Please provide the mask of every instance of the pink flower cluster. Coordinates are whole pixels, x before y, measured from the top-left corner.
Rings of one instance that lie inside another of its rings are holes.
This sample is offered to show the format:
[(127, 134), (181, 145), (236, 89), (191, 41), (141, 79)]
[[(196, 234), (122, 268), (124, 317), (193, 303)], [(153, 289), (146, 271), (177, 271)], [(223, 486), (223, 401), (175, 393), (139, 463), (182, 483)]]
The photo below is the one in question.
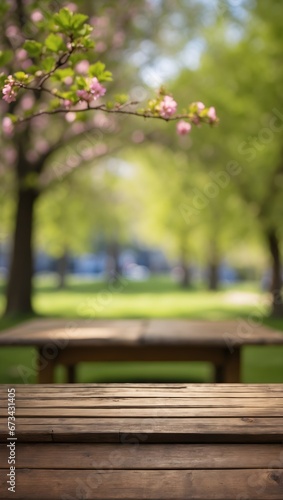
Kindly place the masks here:
[(3, 100), (4, 100), (8, 103), (10, 103), (16, 101), (16, 94), (14, 84), (15, 86), (15, 82), (12, 76), (10, 75), (9, 74), (8, 81), (4, 86), (2, 91), (3, 95)]
[(88, 102), (94, 101), (103, 96), (106, 92), (106, 88), (100, 84), (100, 83), (96, 77), (95, 77), (93, 78), (92, 78), (90, 83), (89, 90), (82, 89), (77, 91), (77, 94), (81, 101), (82, 100)]
[(183, 120), (182, 120), (177, 123), (177, 133), (180, 135), (184, 135), (188, 134), (191, 130), (192, 127), (191, 124)]
[(208, 110), (207, 116), (208, 116), (210, 123), (215, 123), (217, 120), (217, 116), (216, 112), (215, 107), (210, 107)]
[(166, 119), (172, 117), (170, 116), (174, 115), (177, 109), (177, 103), (171, 96), (165, 95), (159, 106), (159, 112), (160, 116)]
[(2, 123), (2, 127), (3, 133), (7, 136), (11, 136), (13, 133), (14, 127), (12, 121), (10, 117), (4, 117)]

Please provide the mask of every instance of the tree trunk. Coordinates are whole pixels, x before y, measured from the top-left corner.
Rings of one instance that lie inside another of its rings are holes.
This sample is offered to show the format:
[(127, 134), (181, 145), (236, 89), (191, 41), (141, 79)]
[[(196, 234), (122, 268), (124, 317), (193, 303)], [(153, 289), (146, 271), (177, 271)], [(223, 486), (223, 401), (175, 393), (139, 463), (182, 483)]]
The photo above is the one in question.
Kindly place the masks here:
[(210, 291), (215, 291), (219, 289), (219, 262), (220, 260), (218, 247), (216, 235), (214, 234), (210, 241), (209, 247), (208, 268), (208, 277), (207, 275), (208, 281), (207, 286)]
[(275, 230), (272, 229), (267, 232), (267, 241), (271, 256), (272, 271), (271, 282), (270, 290), (272, 295), (272, 316), (277, 317), (283, 317), (283, 310), (282, 287), (282, 274), (281, 276), (282, 268), (281, 264), (280, 243), (278, 237)]
[(120, 273), (119, 256), (120, 252), (119, 251), (119, 246), (118, 242), (113, 240), (108, 246), (107, 258), (106, 273), (106, 278), (109, 283), (117, 281), (118, 277)]
[(217, 261), (218, 260), (213, 260), (209, 263), (208, 272), (208, 289), (211, 291), (217, 291), (219, 288), (219, 265)]
[(68, 253), (66, 249), (59, 258), (57, 263), (58, 281), (58, 288), (60, 289), (64, 289), (66, 285), (66, 280), (68, 268)]
[(32, 286), (33, 264), (33, 250), (32, 246), (34, 206), (38, 193), (32, 189), (19, 189), (16, 218), (16, 222), (12, 252), (6, 296), (7, 300), (6, 305), (5, 315), (12, 315), (29, 314), (33, 313), (32, 302)]
[(189, 267), (185, 259), (181, 259), (180, 265), (181, 271), (180, 282), (180, 286), (183, 288), (187, 288), (191, 286), (191, 275)]

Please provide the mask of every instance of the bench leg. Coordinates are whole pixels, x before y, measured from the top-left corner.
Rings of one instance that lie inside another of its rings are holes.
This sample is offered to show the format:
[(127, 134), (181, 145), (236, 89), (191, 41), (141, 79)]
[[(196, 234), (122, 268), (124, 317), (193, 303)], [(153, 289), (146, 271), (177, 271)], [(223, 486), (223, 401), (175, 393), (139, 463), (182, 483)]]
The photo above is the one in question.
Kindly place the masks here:
[(215, 365), (214, 370), (214, 382), (217, 383), (223, 383), (224, 379), (224, 366), (222, 365)]
[(75, 383), (76, 379), (76, 366), (74, 365), (68, 365), (67, 368), (67, 382), (70, 383)]
[(41, 350), (39, 350), (38, 353), (38, 373), (37, 380), (39, 384), (50, 384), (54, 383), (55, 379), (55, 364), (54, 360), (47, 360), (44, 356)]
[(229, 351), (225, 352), (225, 359), (222, 365), (215, 365), (215, 383), (241, 383), (241, 361), (240, 350), (239, 348), (235, 348), (232, 353)]

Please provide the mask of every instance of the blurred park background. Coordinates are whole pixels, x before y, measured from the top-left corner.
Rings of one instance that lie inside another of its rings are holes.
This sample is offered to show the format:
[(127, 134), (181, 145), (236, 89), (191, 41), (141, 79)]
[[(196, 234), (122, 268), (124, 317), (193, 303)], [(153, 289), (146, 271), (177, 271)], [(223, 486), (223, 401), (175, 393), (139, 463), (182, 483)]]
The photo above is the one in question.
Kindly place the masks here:
[[(144, 102), (163, 84), (172, 93), (181, 107), (191, 101), (201, 101), (216, 108), (220, 121), (217, 127), (195, 127), (189, 136), (176, 136), (174, 124), (101, 113), (44, 117), (30, 121), (18, 134), (1, 133), (0, 172), (0, 330), (35, 315), (67, 318), (194, 318), (211, 320), (234, 319), (252, 324), (267, 324), (283, 331), (282, 271), (283, 167), (283, 34), (282, 29), (283, 5), (280, 0), (214, 0), (162, 0), (78, 1), (71, 2), (15, 0), (1, 6), (1, 43), (0, 64), (5, 74), (26, 67), (28, 57), (22, 47), (24, 39), (34, 36), (41, 17), (64, 6), (89, 15), (98, 56), (114, 74), (114, 81), (107, 86), (111, 95), (126, 90), (132, 100)], [(212, 377), (210, 367), (203, 363), (149, 365), (80, 365), (79, 379), (83, 381), (170, 380), (208, 381)], [(283, 382), (283, 347), (249, 348), (244, 351), (243, 382)], [(2, 349), (0, 353), (0, 382), (20, 382), (16, 365), (28, 363), (34, 354), (31, 349)], [(32, 108), (35, 97), (24, 95), (16, 105), (22, 111)], [(81, 59), (78, 63), (82, 74), (87, 74), (89, 60)], [(7, 104), (1, 101), (1, 115), (7, 113)], [(58, 381), (63, 378), (58, 369)]]

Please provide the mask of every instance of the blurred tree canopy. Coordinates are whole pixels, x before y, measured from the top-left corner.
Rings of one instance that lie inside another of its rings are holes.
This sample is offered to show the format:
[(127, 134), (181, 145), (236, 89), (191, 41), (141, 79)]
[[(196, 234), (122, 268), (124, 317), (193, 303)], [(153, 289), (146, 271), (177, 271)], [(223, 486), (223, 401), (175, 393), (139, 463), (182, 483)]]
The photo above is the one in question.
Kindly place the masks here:
[[(282, 289), (282, 266), (283, 118), (282, 93), (283, 71), (281, 63), (283, 42), (281, 24), (283, 5), (279, 0), (273, 0), (272, 5), (262, 0), (233, 2), (221, 0), (215, 2), (154, 0), (132, 1), (123, 0), (119, 3), (112, 1), (75, 1), (72, 8), (90, 17), (98, 50), (107, 67), (115, 73), (115, 80), (108, 85), (112, 93), (120, 93), (126, 86), (132, 100), (147, 100), (152, 90), (165, 83), (178, 98), (180, 109), (190, 101), (202, 101), (216, 107), (222, 124), (210, 132), (203, 128), (196, 129), (187, 137), (177, 137), (165, 123), (126, 121), (124, 116), (102, 115), (100, 111), (93, 117), (57, 116), (37, 118), (24, 125), (13, 142), (4, 137), (0, 170), (2, 190), (0, 196), (4, 208), (0, 221), (3, 228), (8, 228), (13, 206), (11, 199), (18, 187), (11, 177), (10, 164), (16, 164), (20, 179), (23, 171), (29, 198), (19, 199), (15, 237), (16, 265), (11, 267), (7, 312), (31, 311), (32, 239), (32, 216), (34, 208), (38, 203), (38, 241), (49, 241), (51, 252), (63, 255), (65, 247), (87, 249), (89, 232), (103, 229), (114, 254), (118, 244), (135, 234), (152, 242), (160, 242), (183, 267), (184, 286), (188, 281), (190, 265), (195, 260), (207, 265), (210, 289), (218, 288), (218, 266), (226, 254), (236, 255), (237, 250), (250, 261), (253, 252), (270, 263), (273, 314), (283, 316)], [(23, 39), (33, 38), (37, 23), (34, 13), (58, 10), (55, 2), (15, 1), (8, 17), (4, 12), (1, 46), (11, 51), (8, 61), (2, 60), (2, 65), (11, 72), (25, 63), (22, 51)], [(129, 179), (114, 174), (106, 167), (108, 160), (118, 171), (119, 157), (133, 165), (133, 176)], [(75, 228), (67, 243), (60, 237), (60, 224), (70, 228), (81, 212), (87, 214), (81, 228)], [(40, 192), (47, 191), (39, 202), (33, 186), (34, 172), (40, 176)], [(36, 92), (31, 103), (23, 96), (20, 102), (10, 104), (27, 111), (37, 98)], [(103, 175), (100, 181), (90, 172), (102, 164)], [(64, 202), (70, 195), (74, 201), (73, 207)], [(82, 73), (88, 69), (81, 64)], [(22, 284), (14, 294), (20, 280)]]
[[(137, 45), (142, 44), (149, 33), (153, 34), (150, 43), (154, 45), (164, 29), (165, 24), (154, 25), (154, 19), (159, 18), (160, 10), (151, 1), (135, 2), (121, 1), (118, 7), (115, 2), (98, 2), (94, 5), (87, 2), (69, 3), (57, 13), (57, 3), (50, 1), (35, 1), (15, 0), (11, 2), (2, 2), (1, 11), (3, 22), (0, 59), (5, 71), (0, 76), (3, 98), (10, 114), (3, 119), (4, 143), (9, 140), (14, 158), (17, 201), (13, 247), (7, 291), (6, 314), (32, 312), (33, 225), (35, 205), (41, 192), (75, 168), (107, 154), (122, 145), (116, 136), (122, 127), (121, 121), (113, 119), (105, 120), (97, 113), (94, 118), (87, 112), (91, 107), (90, 102), (104, 95), (106, 89), (100, 82), (111, 81), (111, 74), (104, 65), (110, 63), (112, 68), (117, 68), (117, 79), (111, 88), (112, 92), (126, 81), (133, 94), (137, 94), (135, 68), (130, 55), (137, 55)], [(136, 114), (169, 120), (176, 110), (177, 103), (162, 89), (156, 99), (151, 101), (146, 109), (139, 112), (127, 111), (121, 108), (128, 98), (122, 94), (114, 95), (114, 102), (108, 102), (100, 107), (106, 112)], [(207, 109), (197, 111), (199, 118), (209, 123), (216, 120)], [(58, 164), (50, 171), (49, 164), (59, 155), (64, 165)], [(163, 22), (172, 14), (169, 2), (165, 6)], [(191, 119), (196, 111), (188, 108), (184, 116)], [(108, 133), (114, 141), (104, 141)], [(96, 58), (103, 54), (103, 64)], [(50, 87), (46, 86), (47, 79), (54, 84)], [(13, 125), (18, 115), (19, 127)], [(86, 22), (89, 16), (94, 29)], [(19, 93), (20, 89), (26, 89), (30, 93)], [(80, 7), (87, 15), (77, 12)], [(83, 52), (95, 48), (87, 55)], [(1, 165), (5, 165), (4, 154)], [(121, 61), (126, 60), (122, 69)], [(196, 7), (194, 16), (200, 9)], [(65, 117), (59, 116), (64, 111)], [(94, 128), (98, 133), (92, 134)]]

